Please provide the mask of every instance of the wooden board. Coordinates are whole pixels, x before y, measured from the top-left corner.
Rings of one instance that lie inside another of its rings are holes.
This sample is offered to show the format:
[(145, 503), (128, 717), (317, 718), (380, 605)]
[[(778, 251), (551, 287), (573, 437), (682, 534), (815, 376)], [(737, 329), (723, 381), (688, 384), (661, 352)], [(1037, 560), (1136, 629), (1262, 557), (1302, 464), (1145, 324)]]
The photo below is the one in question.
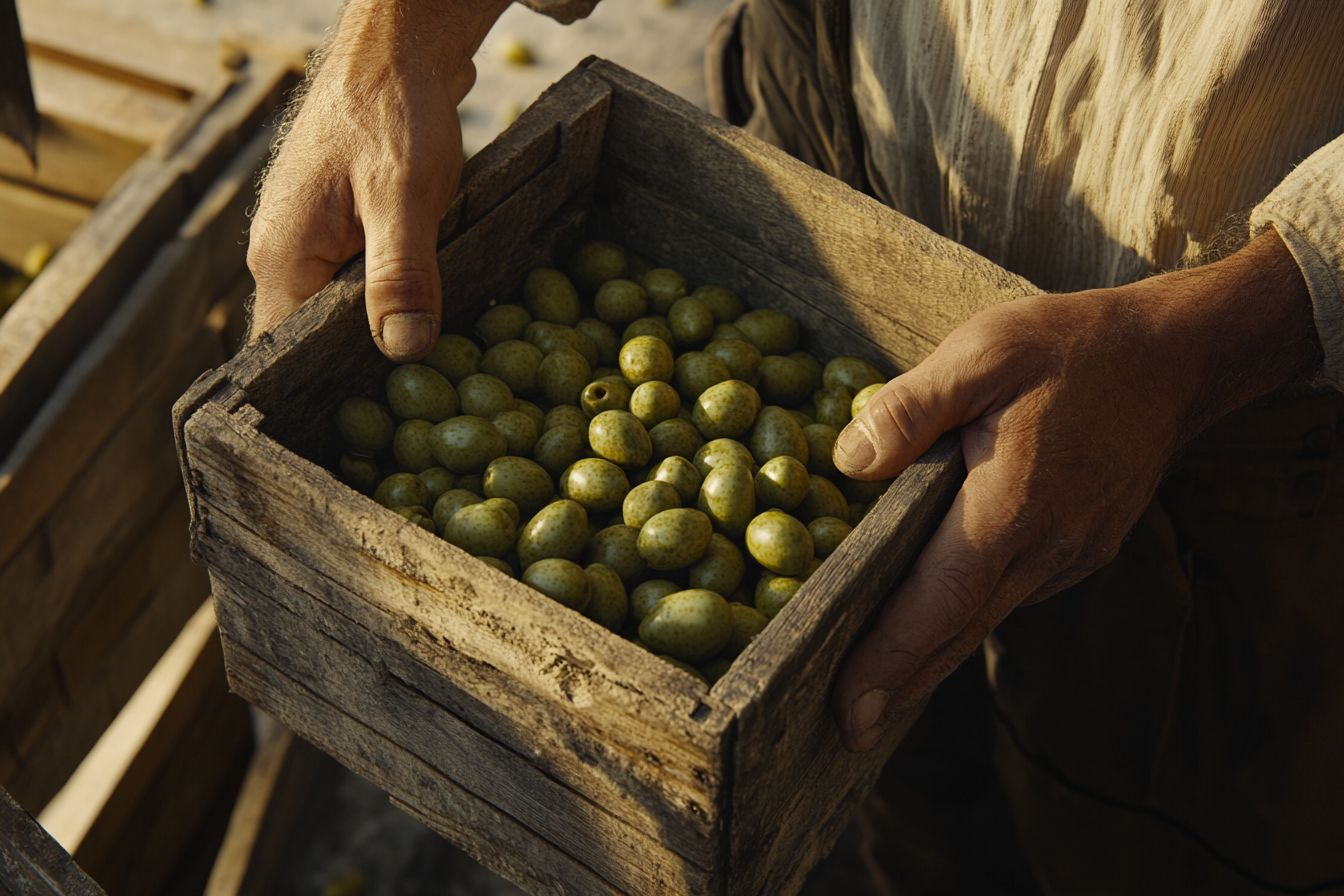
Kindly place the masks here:
[(0, 889), (11, 896), (106, 896), (105, 892), (71, 859), (70, 855), (5, 792), (0, 789)]
[[(831, 681), (850, 645), (906, 571), (946, 510), (964, 475), (957, 438), (949, 436), (902, 476), (853, 535), (711, 692), (592, 625), (355, 494), (336, 480), (328, 420), (348, 394), (376, 395), (390, 366), (368, 340), (358, 259), (274, 333), (195, 385), (173, 411), (192, 511), (194, 552), (210, 566), (231, 681), (239, 692), (392, 793), (403, 807), (530, 892), (791, 894), (834, 842), (900, 736), (859, 757), (842, 751), (826, 703)], [(917, 364), (958, 322), (990, 304), (1034, 292), (1030, 284), (608, 63), (590, 60), (548, 92), (496, 143), (473, 158), (439, 231), (447, 329), (461, 329), (493, 301), (514, 297), (531, 266), (556, 264), (585, 234), (617, 236), (645, 255), (739, 290), (752, 302), (796, 314), (820, 355), (869, 353), (893, 372)]]

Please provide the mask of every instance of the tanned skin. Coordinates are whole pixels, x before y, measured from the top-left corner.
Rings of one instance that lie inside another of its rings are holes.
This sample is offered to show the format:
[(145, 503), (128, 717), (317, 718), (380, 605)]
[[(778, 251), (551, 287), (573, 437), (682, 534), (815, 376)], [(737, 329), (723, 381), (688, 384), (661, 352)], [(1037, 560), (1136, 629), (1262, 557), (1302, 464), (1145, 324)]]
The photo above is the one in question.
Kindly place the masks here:
[[(894, 477), (948, 430), (959, 427), (969, 474), (946, 519), (841, 671), (831, 698), (843, 741), (852, 750), (868, 750), (966, 657), (1014, 607), (1046, 598), (1108, 563), (1150, 500), (1175, 453), (1209, 423), (1319, 366), (1321, 354), (1302, 271), (1272, 229), (1223, 262), (1111, 289), (1019, 299), (980, 313), (955, 330), (924, 363), (886, 385), (841, 435), (834, 457), (839, 470), (860, 480)], [(390, 359), (405, 363), (425, 356), (438, 336), (443, 299), (434, 248), (438, 222), (457, 189), (463, 159), (457, 105), (475, 82), (471, 58), (508, 0), (352, 0), (265, 182), (252, 228), (249, 263), (257, 282), (252, 337), (271, 330), (327, 282), (344, 261), (366, 250), (368, 316), (372, 338)]]

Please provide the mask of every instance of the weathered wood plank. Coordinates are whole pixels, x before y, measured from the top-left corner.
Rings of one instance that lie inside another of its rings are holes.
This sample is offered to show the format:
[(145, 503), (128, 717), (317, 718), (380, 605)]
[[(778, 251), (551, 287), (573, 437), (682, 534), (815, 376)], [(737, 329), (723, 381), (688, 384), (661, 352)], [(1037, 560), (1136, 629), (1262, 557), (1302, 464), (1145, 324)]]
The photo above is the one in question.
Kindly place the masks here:
[(92, 204), (55, 195), (23, 184), (0, 179), (0, 261), (14, 268), (20, 267), (25, 253), (34, 243), (45, 242), (58, 246), (66, 242), (70, 236), (92, 214)]
[(30, 61), (34, 98), (41, 113), (56, 120), (86, 125), (113, 137), (139, 144), (146, 148), (169, 134), (187, 107), (186, 98), (116, 79), (36, 53)]
[(392, 795), (394, 801), (481, 862), (530, 892), (579, 896), (614, 896), (619, 893), (585, 866), (554, 848), (515, 820), (461, 789), (412, 753), (356, 721), (250, 653), (246, 648), (224, 635), (225, 660), (234, 690)]
[(0, 789), (0, 889), (11, 896), (106, 896), (106, 894), (9, 794)]
[[(579, 857), (615, 888), (627, 892), (672, 894), (707, 891), (711, 877), (707, 872), (663, 846), (656, 837), (641, 833), (586, 796), (564, 787), (508, 748), (477, 731), (410, 684), (390, 674), (379, 657), (365, 657), (329, 631), (317, 631), (305, 616), (294, 618), (254, 590), (222, 573), (212, 575), (217, 612), (231, 636), (244, 640), (255, 654), (326, 701), (339, 704), (352, 719), (389, 737), (467, 791), (515, 819), (570, 856)], [(394, 651), (396, 645), (386, 644), (380, 653)]]
[(39, 120), (38, 157), (42, 162), (36, 172), (23, 150), (11, 142), (0, 143), (0, 176), (16, 181), (30, 183), (64, 196), (93, 205), (110, 190), (121, 176), (146, 149), (143, 144), (115, 137), (86, 125), (44, 117)]
[(346, 645), (385, 668), (386, 674), (412, 688), (489, 738), (506, 747), (548, 776), (705, 867), (718, 861), (717, 825), (700, 789), (687, 792), (667, 769), (676, 757), (661, 752), (652, 738), (637, 751), (610, 741), (605, 724), (582, 709), (541, 700), (492, 665), (465, 658), (427, 640), (421, 631), (379, 612), (337, 584), (324, 580), (226, 517), (214, 513), (207, 519), (210, 537), (201, 541), (206, 562), (256, 591), (264, 588), (267, 599), (283, 609), (271, 611), (280, 622), (257, 618), (244, 606), (220, 611), (222, 629), (247, 644), (264, 644), (277, 626), (299, 627), (299, 620), (323, 637)]

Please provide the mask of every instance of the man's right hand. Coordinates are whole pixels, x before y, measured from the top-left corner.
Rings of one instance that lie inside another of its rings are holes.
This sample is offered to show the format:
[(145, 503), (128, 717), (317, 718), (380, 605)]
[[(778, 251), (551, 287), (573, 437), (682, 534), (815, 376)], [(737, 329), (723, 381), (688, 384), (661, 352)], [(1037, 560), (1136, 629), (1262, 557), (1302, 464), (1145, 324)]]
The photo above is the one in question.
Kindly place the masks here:
[(248, 262), (257, 285), (250, 339), (271, 330), (327, 283), (344, 262), (366, 250), (366, 303), (371, 335), (390, 359), (404, 363), (422, 358), (434, 345), (440, 329), (441, 289), (435, 249), (439, 221), (457, 190), (462, 166), (461, 128), (456, 108), (475, 81), (473, 54), (510, 0), (351, 0), (343, 13), (338, 30), (267, 175), (251, 228)]

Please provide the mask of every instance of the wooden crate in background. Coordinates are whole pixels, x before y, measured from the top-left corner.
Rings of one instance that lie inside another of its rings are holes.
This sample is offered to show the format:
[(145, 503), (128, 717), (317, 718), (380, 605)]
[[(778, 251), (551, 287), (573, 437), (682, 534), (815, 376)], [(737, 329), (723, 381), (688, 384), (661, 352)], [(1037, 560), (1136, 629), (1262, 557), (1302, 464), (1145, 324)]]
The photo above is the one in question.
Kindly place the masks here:
[[(900, 738), (894, 733), (864, 756), (842, 750), (826, 699), (835, 671), (876, 607), (901, 578), (945, 511), (964, 473), (956, 437), (946, 438), (905, 474), (712, 689), (342, 485), (330, 421), (342, 399), (379, 393), (391, 367), (368, 338), (360, 260), (270, 336), (197, 383), (175, 408), (184, 474), (191, 497), (194, 550), (208, 564), (233, 689), (392, 794), (404, 809), (531, 893), (788, 895), (829, 850)], [(776, 307), (800, 319), (808, 348), (822, 357), (865, 355), (893, 373), (919, 362), (955, 325), (987, 305), (1034, 292), (1029, 283), (609, 63), (590, 59), (550, 90), (498, 140), (471, 160), (440, 231), (446, 332), (464, 332), (491, 303), (515, 299), (530, 268), (556, 265), (585, 237), (612, 237), (696, 280), (730, 286), (756, 307)]]

